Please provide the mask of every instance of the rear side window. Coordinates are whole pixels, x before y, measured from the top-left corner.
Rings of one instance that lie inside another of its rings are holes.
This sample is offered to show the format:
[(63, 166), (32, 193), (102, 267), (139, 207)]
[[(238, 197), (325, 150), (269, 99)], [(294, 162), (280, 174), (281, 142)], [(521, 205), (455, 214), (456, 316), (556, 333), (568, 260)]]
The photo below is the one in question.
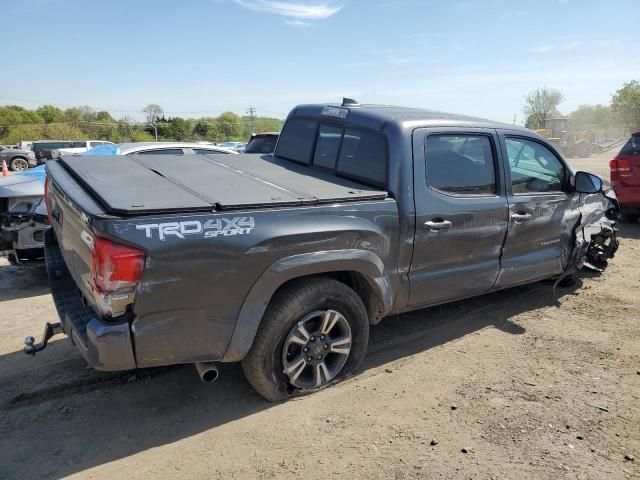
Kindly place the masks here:
[(343, 133), (342, 128), (328, 125), (322, 125), (319, 130), (313, 163), (315, 165), (333, 170), (335, 169)]
[(72, 142), (72, 144), (71, 148), (86, 148), (87, 144), (87, 142), (83, 141), (81, 142)]
[(90, 147), (95, 147), (101, 145), (102, 145), (105, 143), (103, 142), (96, 141), (94, 142), (90, 142)]
[(620, 152), (620, 155), (640, 155), (640, 136), (632, 136), (626, 144), (625, 144)]
[(360, 180), (372, 182), (378, 185), (384, 185), (386, 182), (386, 166), (387, 150), (385, 138), (380, 134), (373, 132), (351, 128), (346, 128), (338, 160), (337, 173)]
[(275, 149), (276, 144), (278, 137), (275, 135), (271, 135), (267, 136), (261, 136), (252, 138), (245, 148), (245, 153), (262, 153), (267, 154), (272, 153)]
[(426, 145), (426, 166), (427, 184), (432, 188), (446, 193), (462, 195), (484, 195), (497, 194), (494, 155), (490, 137), (483, 135), (436, 134), (427, 136)]
[(286, 122), (279, 142), (278, 143), (276, 155), (280, 157), (308, 165), (311, 163), (313, 149), (316, 137), (317, 126), (317, 122), (309, 120), (293, 118)]

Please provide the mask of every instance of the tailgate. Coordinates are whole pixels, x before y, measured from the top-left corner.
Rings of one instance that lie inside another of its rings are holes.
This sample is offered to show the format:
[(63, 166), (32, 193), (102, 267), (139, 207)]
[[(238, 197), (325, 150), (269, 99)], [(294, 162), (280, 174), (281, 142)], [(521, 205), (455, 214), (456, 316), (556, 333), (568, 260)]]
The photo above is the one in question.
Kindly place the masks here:
[[(91, 293), (91, 258), (93, 242), (93, 231), (90, 225), (91, 218), (100, 212), (99, 207), (80, 189), (76, 182), (61, 169), (57, 162), (53, 161), (47, 164), (47, 170), (50, 179), (47, 192), (47, 199), (51, 215), (51, 221), (62, 256), (67, 267), (74, 281), (85, 297), (86, 301), (91, 302), (93, 297)], [(84, 208), (80, 206), (75, 196), (73, 199), (68, 192), (74, 192), (79, 197), (89, 202)]]

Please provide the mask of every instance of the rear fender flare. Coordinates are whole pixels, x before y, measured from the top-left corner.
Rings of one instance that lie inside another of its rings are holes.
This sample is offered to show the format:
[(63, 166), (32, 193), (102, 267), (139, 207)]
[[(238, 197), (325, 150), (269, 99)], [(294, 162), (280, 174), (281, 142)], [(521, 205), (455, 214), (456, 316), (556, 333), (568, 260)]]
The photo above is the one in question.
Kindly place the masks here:
[(346, 271), (358, 272), (366, 278), (379, 296), (380, 301), (386, 313), (392, 309), (393, 297), (389, 283), (383, 274), (384, 264), (378, 256), (369, 251), (348, 249), (331, 251), (314, 252), (291, 256), (278, 260), (265, 270), (251, 288), (242, 305), (238, 315), (234, 332), (222, 360), (224, 362), (235, 362), (241, 360), (250, 349), (265, 311), (271, 299), (277, 290), (287, 281), (318, 274)]

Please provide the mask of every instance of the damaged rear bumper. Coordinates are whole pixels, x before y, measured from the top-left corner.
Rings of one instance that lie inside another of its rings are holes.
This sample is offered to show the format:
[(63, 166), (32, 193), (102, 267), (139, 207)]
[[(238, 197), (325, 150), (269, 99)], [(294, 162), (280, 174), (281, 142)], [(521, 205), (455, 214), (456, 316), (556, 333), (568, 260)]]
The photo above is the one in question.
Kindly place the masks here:
[(134, 369), (136, 366), (131, 335), (129, 322), (112, 323), (106, 322), (99, 317), (91, 307), (86, 304), (80, 292), (64, 262), (60, 249), (56, 243), (53, 230), (49, 229), (45, 235), (45, 258), (52, 295), (60, 320), (61, 327), (76, 346), (90, 366), (98, 370), (106, 370), (110, 371)]

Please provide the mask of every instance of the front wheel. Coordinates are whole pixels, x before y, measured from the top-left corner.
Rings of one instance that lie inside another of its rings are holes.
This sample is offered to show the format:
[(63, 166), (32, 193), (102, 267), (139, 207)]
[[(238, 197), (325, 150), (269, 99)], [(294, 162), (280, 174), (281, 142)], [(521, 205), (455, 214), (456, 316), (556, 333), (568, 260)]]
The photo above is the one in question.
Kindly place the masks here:
[(362, 362), (366, 353), (369, 331), (368, 317), (363, 303), (359, 296), (345, 284), (330, 278), (314, 278), (296, 281), (279, 291), (269, 305), (250, 350), (242, 362), (242, 368), (246, 378), (258, 393), (271, 402), (282, 400), (293, 394), (307, 393), (328, 387), (350, 375)]
[(28, 162), (25, 158), (18, 157), (11, 160), (9, 167), (12, 171), (23, 171), (28, 170), (29, 166)]

